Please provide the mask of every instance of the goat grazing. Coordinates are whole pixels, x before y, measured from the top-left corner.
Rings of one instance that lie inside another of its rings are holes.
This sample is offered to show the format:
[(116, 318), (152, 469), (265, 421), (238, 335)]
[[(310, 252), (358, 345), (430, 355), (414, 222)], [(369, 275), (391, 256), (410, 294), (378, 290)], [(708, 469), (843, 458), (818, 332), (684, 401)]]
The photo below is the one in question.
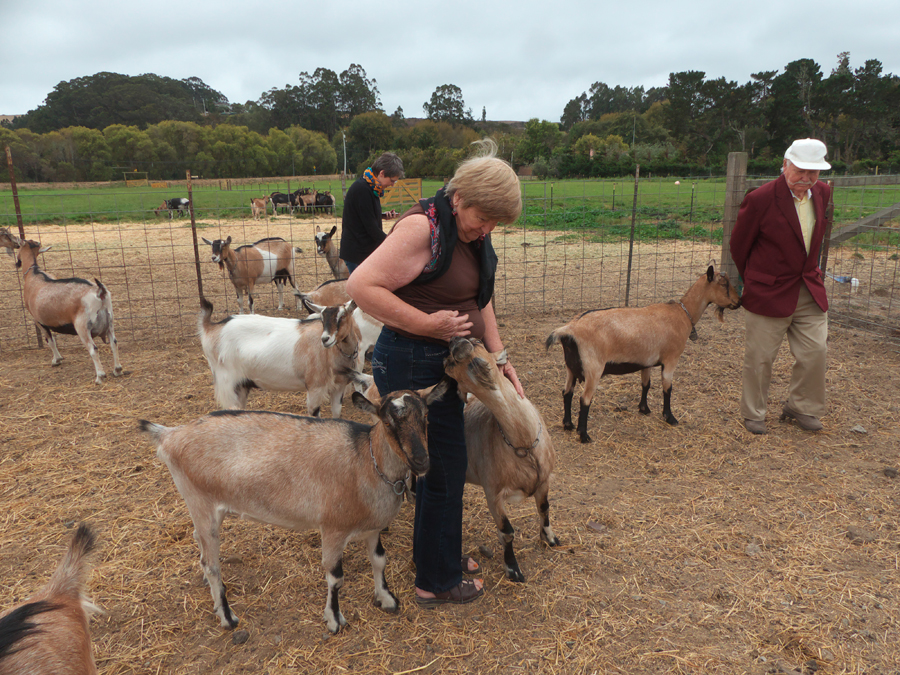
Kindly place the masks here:
[(26, 674), (31, 675), (95, 675), (97, 670), (91, 651), (89, 628), (89, 616), (100, 611), (84, 594), (85, 558), (94, 549), (94, 534), (83, 524), (78, 527), (67, 552), (46, 586), (24, 603), (0, 615), (0, 675)]
[(567, 374), (566, 384), (563, 392), (564, 410), (563, 426), (567, 430), (573, 429), (571, 411), (573, 392), (576, 381), (584, 382), (577, 428), (582, 444), (592, 441), (587, 432), (587, 418), (592, 399), (601, 377), (641, 371), (642, 389), (639, 411), (644, 415), (651, 413), (646, 399), (650, 386), (650, 369), (660, 365), (664, 400), (663, 415), (668, 424), (675, 426), (678, 422), (671, 411), (671, 393), (675, 368), (689, 338), (696, 339), (695, 325), (701, 318), (709, 304), (716, 304), (718, 320), (724, 323), (724, 309), (738, 309), (741, 303), (737, 292), (724, 273), (716, 273), (711, 264), (680, 300), (655, 304), (640, 308), (617, 308), (589, 311), (551, 333), (546, 340), (546, 349), (557, 343), (562, 343)]
[(549, 518), (549, 479), (555, 464), (556, 453), (548, 429), (536, 407), (527, 399), (520, 399), (514, 386), (496, 367), (506, 362), (506, 352), (491, 355), (478, 340), (456, 337), (450, 341), (450, 354), (444, 361), (445, 373), (457, 381), (460, 394), (474, 396), (465, 407), (465, 432), (468, 460), (466, 483), (483, 486), (488, 507), (497, 527), (499, 540), (504, 549), (504, 561), (507, 578), (515, 582), (524, 582), (525, 578), (517, 562), (513, 547), (515, 533), (507, 514), (506, 504), (533, 496), (536, 504), (541, 540), (551, 547), (559, 545), (559, 540), (551, 528)]
[(154, 212), (157, 216), (166, 211), (169, 217), (171, 220), (177, 210), (179, 216), (183, 216), (185, 211), (190, 209), (190, 201), (186, 198), (179, 198), (166, 199)]
[[(346, 280), (339, 280), (333, 279), (325, 282), (309, 293), (293, 291), (309, 314), (321, 313), (325, 307), (344, 303), (350, 300), (349, 296), (346, 292)], [(358, 354), (358, 370), (362, 370), (365, 364), (365, 359), (369, 350), (373, 349), (384, 325), (357, 307), (353, 310), (353, 317), (360, 331), (360, 340)]]
[(250, 200), (251, 212), (254, 219), (258, 220), (262, 217), (266, 216), (267, 212), (267, 207), (270, 198), (267, 196), (264, 197)]
[(106, 374), (101, 364), (94, 338), (98, 337), (109, 342), (114, 361), (114, 376), (120, 376), (122, 372), (114, 329), (112, 303), (110, 294), (106, 287), (97, 279), (92, 282), (79, 278), (58, 279), (39, 269), (36, 257), (52, 247), (41, 247), (40, 243), (30, 240), (22, 240), (6, 233), (3, 240), (9, 239), (18, 250), (16, 266), (24, 270), (24, 305), (40, 328), (52, 351), (52, 366), (58, 366), (63, 358), (57, 347), (55, 333), (77, 335), (89, 353), (94, 363), (97, 384), (101, 383)]
[(291, 247), (290, 243), (279, 237), (266, 238), (258, 241), (251, 245), (245, 245), (232, 249), (231, 244), (232, 240), (229, 235), (226, 240), (218, 239), (211, 241), (203, 237), (202, 241), (212, 247), (212, 261), (218, 264), (224, 275), (227, 274), (234, 286), (239, 304), (239, 313), (244, 314), (243, 294), (246, 290), (249, 300), (249, 313), (254, 314), (254, 302), (253, 291), (255, 286), (275, 282), (278, 293), (278, 311), (284, 307), (283, 296), (285, 280), (296, 290), (293, 278), (293, 254), (303, 252), (298, 248)]
[(342, 305), (327, 308), (302, 320), (254, 315), (230, 316), (219, 322), (211, 321), (213, 305), (201, 297), (201, 311), (198, 317), (198, 331), (204, 352), (212, 373), (216, 400), (222, 408), (241, 409), (245, 407), (250, 389), (257, 388), (270, 391), (307, 391), (307, 412), (313, 416), (318, 416), (325, 402), (330, 401), (333, 419), (340, 417), (344, 390), (349, 379), (337, 372), (344, 368), (357, 368), (360, 336), (359, 330), (352, 316), (355, 305), (352, 301)]
[(318, 254), (325, 257), (331, 269), (335, 279), (347, 279), (349, 276), (349, 271), (344, 261), (340, 259), (338, 249), (333, 240), (338, 227), (334, 226), (328, 233), (322, 231), (319, 226), (316, 226), (315, 240)]
[(219, 564), (221, 522), (227, 513), (296, 530), (319, 529), (321, 536), (322, 563), (328, 586), (324, 617), (328, 629), (335, 634), (347, 623), (340, 610), (338, 593), (343, 584), (342, 555), (349, 541), (364, 539), (373, 571), (376, 605), (386, 612), (397, 612), (400, 603), (385, 582), (386, 555), (379, 534), (398, 514), (411, 474), (423, 475), (429, 467), (426, 440), (426, 407), (445, 393), (445, 383), (422, 392), (400, 391), (387, 396), (377, 406), (355, 391), (353, 403), (379, 420), (372, 426), (341, 420), (326, 420), (262, 411), (218, 411), (180, 427), (168, 428), (142, 420), (139, 427), (150, 435), (158, 456), (167, 466), (194, 522), (194, 537), (200, 547), (200, 561), (222, 627), (235, 628), (239, 620), (229, 606)]

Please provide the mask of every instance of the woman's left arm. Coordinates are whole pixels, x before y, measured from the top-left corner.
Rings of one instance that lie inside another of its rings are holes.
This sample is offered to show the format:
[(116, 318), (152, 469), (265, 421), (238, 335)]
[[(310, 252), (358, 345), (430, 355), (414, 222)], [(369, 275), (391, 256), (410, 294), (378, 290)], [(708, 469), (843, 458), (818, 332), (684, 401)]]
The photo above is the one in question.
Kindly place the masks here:
[[(502, 351), (504, 347), (499, 333), (499, 329), (491, 301), (481, 310), (481, 313), (485, 326), (484, 341), (485, 346), (489, 352), (494, 353)], [(507, 362), (502, 366), (500, 366), (501, 372), (511, 381), (520, 397), (525, 399), (525, 392), (517, 376), (515, 369), (507, 354)]]

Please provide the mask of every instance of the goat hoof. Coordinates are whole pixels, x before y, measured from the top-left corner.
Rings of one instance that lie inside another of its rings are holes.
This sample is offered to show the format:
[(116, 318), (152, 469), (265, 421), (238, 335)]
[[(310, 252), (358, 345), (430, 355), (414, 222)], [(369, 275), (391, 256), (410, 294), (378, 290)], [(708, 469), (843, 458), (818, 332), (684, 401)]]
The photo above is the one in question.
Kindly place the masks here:
[(123, 373), (123, 368), (121, 366), (114, 368), (114, 376), (117, 377), (121, 376)]
[(592, 442), (592, 441), (591, 437), (586, 433), (584, 433), (580, 435), (580, 442), (583, 443), (588, 443)]
[(574, 423), (570, 422), (563, 422), (563, 429), (569, 431), (571, 431), (575, 429)]
[(522, 572), (518, 569), (507, 569), (507, 577), (511, 582), (520, 583), (525, 583), (525, 578)]
[(672, 426), (677, 426), (679, 422), (678, 421), (675, 417), (670, 415), (670, 416), (666, 417), (665, 419), (668, 424)]
[(640, 408), (639, 406), (639, 412), (643, 415), (648, 415), (652, 412), (651, 411), (648, 407)]

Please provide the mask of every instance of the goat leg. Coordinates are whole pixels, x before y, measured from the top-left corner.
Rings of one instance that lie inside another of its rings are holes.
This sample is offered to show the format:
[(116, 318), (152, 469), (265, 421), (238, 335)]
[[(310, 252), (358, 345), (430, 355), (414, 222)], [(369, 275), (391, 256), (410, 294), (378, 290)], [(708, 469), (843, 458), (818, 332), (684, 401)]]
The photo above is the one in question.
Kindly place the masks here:
[(563, 392), (564, 413), (563, 422), (563, 429), (570, 431), (575, 428), (572, 422), (572, 418), (571, 409), (574, 390), (570, 389)]
[(672, 386), (670, 385), (668, 389), (664, 389), (664, 402), (663, 415), (667, 424), (674, 426), (678, 424), (678, 420), (674, 416), (671, 411), (671, 400)]

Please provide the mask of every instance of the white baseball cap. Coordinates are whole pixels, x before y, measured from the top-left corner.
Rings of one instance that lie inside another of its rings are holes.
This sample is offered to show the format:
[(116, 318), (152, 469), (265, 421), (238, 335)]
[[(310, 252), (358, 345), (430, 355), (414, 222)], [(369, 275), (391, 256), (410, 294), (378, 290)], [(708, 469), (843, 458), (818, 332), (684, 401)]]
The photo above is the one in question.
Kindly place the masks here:
[(807, 138), (795, 140), (785, 153), (784, 158), (788, 160), (799, 169), (806, 170), (826, 170), (831, 169), (831, 165), (825, 161), (825, 156), (827, 152), (827, 148), (823, 142), (816, 139)]

